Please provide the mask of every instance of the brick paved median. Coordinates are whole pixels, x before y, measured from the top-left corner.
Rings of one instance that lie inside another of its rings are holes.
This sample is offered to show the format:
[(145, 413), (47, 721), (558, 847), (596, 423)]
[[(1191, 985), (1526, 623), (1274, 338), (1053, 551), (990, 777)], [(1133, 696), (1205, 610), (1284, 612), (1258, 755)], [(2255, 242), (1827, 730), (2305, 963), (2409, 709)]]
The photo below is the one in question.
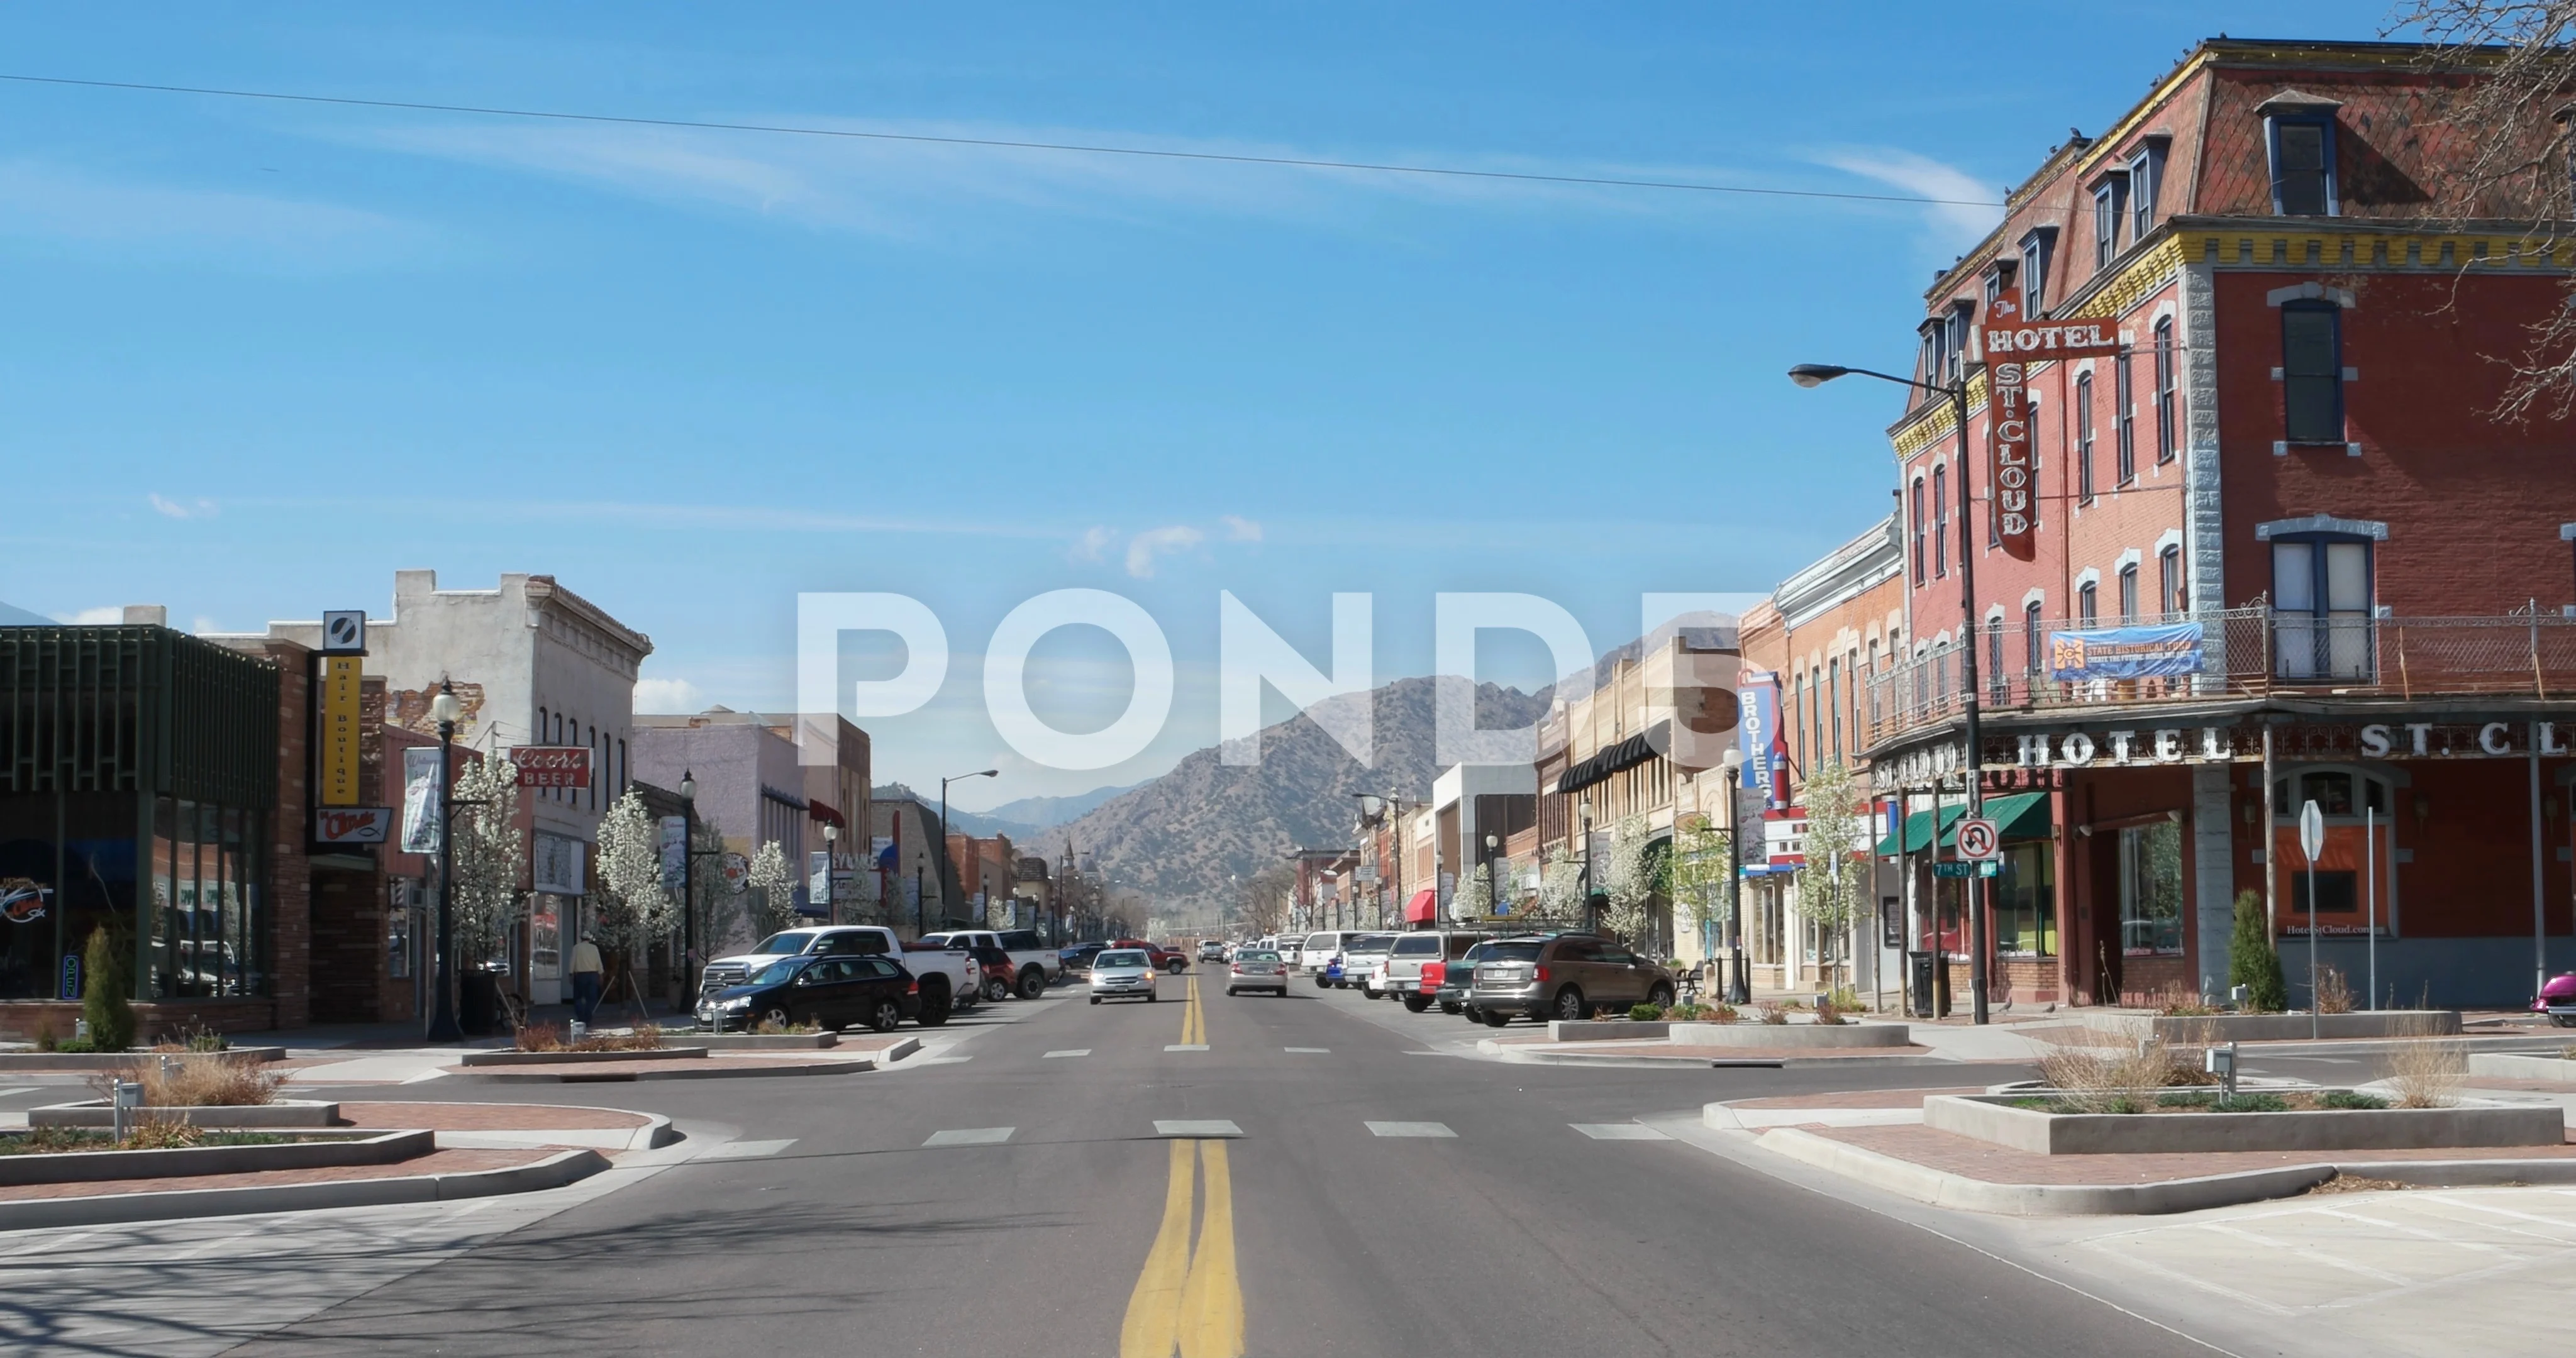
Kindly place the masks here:
[(1871, 1091), (1851, 1091), (1765, 1097), (1727, 1101), (1726, 1107), (1742, 1109), (1794, 1109), (1798, 1108), (1849, 1109), (1920, 1108), (1924, 1099), (1937, 1095), (1973, 1095), (1985, 1093), (1986, 1086), (1898, 1089)]

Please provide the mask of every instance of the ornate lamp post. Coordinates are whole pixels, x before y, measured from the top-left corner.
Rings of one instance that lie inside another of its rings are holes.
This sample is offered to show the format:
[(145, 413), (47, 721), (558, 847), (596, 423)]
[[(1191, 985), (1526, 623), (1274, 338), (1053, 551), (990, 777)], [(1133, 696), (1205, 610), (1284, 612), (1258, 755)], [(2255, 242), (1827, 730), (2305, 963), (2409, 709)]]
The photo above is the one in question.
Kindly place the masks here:
[(431, 1042), (458, 1042), (463, 1037), (454, 1002), (453, 929), (453, 849), (452, 761), (454, 733), (462, 715), (462, 704), (444, 678), (429, 707), (439, 738), (438, 808), (439, 812), (438, 868), (440, 883), (438, 920), (435, 932), (436, 959), (433, 1012), (425, 1037)]
[(1739, 782), (1745, 759), (1740, 748), (1729, 748), (1722, 756), (1728, 813), (1728, 926), (1729, 972), (1725, 993), (1728, 1004), (1749, 1004), (1749, 969), (1745, 960), (1742, 930), (1743, 844)]

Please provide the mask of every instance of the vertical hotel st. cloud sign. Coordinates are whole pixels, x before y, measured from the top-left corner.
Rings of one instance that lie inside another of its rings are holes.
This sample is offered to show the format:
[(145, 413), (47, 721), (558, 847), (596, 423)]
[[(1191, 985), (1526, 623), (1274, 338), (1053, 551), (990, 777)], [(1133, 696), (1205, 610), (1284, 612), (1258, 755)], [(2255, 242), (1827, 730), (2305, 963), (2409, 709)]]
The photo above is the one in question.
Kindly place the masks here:
[(2032, 475), (2032, 434), (2025, 384), (2028, 366), (2035, 361), (2118, 355), (2121, 346), (2113, 319), (2085, 318), (2033, 324), (2023, 316), (2019, 286), (2001, 288), (1990, 304), (1980, 339), (1980, 352), (1987, 366), (1990, 458), (1989, 477), (1999, 543), (2004, 553), (2020, 561), (2034, 560), (2035, 492)]

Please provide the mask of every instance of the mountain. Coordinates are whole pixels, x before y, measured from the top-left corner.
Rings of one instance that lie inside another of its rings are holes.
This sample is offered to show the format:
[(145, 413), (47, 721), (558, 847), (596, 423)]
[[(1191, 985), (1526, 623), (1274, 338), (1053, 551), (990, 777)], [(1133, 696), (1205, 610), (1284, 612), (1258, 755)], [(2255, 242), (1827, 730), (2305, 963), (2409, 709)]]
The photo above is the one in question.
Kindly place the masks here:
[[(975, 813), (952, 805), (947, 809), (950, 829), (980, 837), (1005, 835), (1022, 844), (1037, 840), (1052, 828), (1072, 820), (1138, 785), (1099, 788), (1084, 793), (1054, 797), (1026, 797)], [(911, 797), (935, 808), (937, 804), (936, 792), (925, 797), (899, 782), (872, 789), (877, 798)]]
[[(1375, 713), (1373, 767), (1360, 766), (1306, 713), (1263, 730), (1258, 766), (1225, 766), (1215, 746), (1189, 754), (1171, 772), (1129, 789), (1068, 823), (1047, 830), (1044, 842), (1057, 852), (1068, 837), (1078, 851), (1097, 854), (1101, 868), (1119, 883), (1172, 906), (1231, 906), (1229, 880), (1278, 865), (1297, 847), (1339, 847), (1352, 843), (1357, 793), (1399, 794), (1409, 801), (1426, 796), (1439, 767), (1434, 758), (1433, 678), (1397, 679), (1369, 693), (1341, 695), (1332, 704), (1370, 702)], [(1477, 690), (1478, 726), (1489, 729), (1523, 726), (1543, 715), (1548, 699), (1484, 683)]]

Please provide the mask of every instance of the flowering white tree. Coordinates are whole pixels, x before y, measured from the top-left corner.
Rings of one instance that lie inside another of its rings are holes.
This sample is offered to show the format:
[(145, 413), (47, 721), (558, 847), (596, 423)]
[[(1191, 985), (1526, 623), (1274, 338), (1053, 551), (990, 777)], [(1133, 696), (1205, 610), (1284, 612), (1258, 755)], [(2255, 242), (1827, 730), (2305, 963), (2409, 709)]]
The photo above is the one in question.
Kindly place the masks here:
[(1494, 892), (1490, 864), (1479, 863), (1475, 868), (1469, 880), (1455, 888), (1452, 905), (1454, 914), (1462, 918), (1481, 918), (1494, 914)]
[(795, 923), (795, 877), (778, 840), (763, 842), (750, 862), (745, 884), (752, 897), (750, 904), (755, 922), (764, 933), (789, 927)]
[(451, 820), (453, 880), (449, 897), (457, 957), (473, 964), (502, 956), (527, 904), (528, 840), (517, 821), (517, 769), (497, 752), (479, 760), (468, 760), (454, 781), (455, 813)]
[(1800, 913), (1817, 932), (1824, 955), (1839, 968), (1851, 962), (1850, 931), (1867, 913), (1866, 890), (1869, 861), (1866, 849), (1857, 848), (1866, 830), (1860, 790), (1848, 769), (1833, 760), (1819, 763), (1798, 792), (1805, 817), (1803, 864), (1796, 878)]
[(1615, 823), (1610, 850), (1602, 870), (1602, 887), (1607, 903), (1602, 923), (1618, 938), (1640, 952), (1654, 950), (1656, 928), (1652, 905), (1660, 884), (1660, 864), (1651, 849), (1648, 827), (1641, 816), (1630, 815)]
[(677, 904), (664, 886), (658, 828), (632, 787), (613, 804), (603, 818), (598, 832), (593, 933), (612, 967), (624, 973), (630, 997), (640, 1004), (632, 967), (633, 953), (667, 938), (677, 923)]
[(1727, 886), (1733, 874), (1730, 836), (1703, 817), (1696, 817), (1684, 824), (1678, 831), (1665, 870), (1666, 887), (1682, 920), (1696, 933), (1704, 934), (1710, 922), (1724, 920)]
[(1528, 912), (1533, 923), (1570, 926), (1580, 921), (1584, 912), (1584, 890), (1581, 865), (1565, 847), (1557, 846), (1551, 850), (1542, 869), (1538, 894)]

